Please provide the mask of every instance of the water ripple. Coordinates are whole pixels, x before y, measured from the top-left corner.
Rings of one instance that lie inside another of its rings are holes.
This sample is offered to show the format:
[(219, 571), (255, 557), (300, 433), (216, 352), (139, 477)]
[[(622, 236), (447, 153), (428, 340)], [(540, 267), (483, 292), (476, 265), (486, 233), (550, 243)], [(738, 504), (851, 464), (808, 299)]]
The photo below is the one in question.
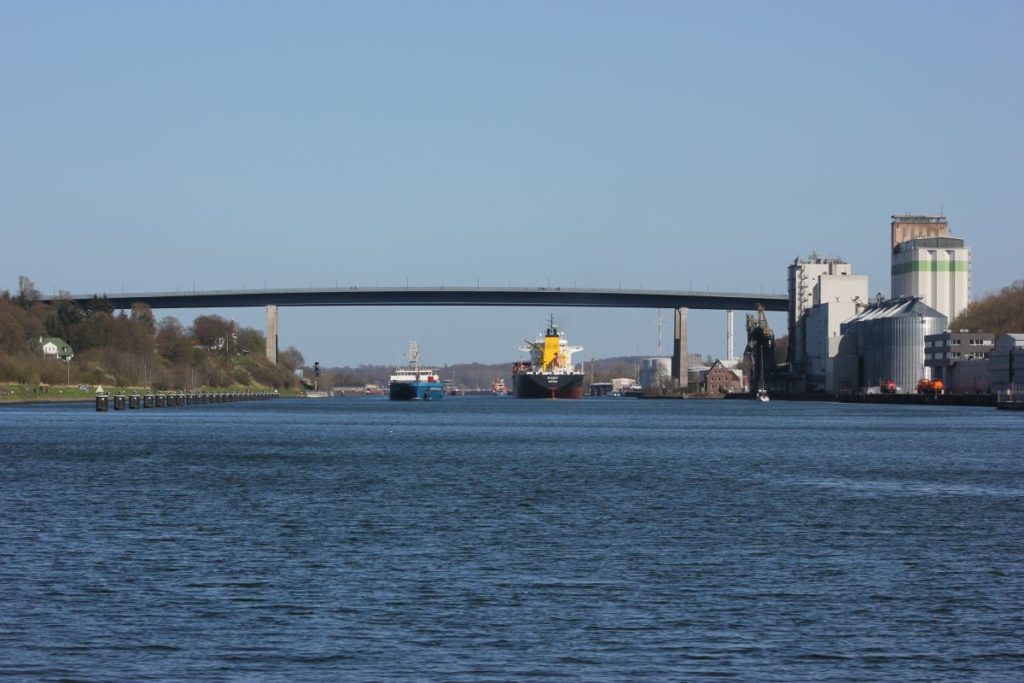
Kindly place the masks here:
[(1019, 680), (1024, 661), (1024, 467), (1018, 456), (1024, 425), (992, 411), (848, 405), (630, 401), (524, 402), (469, 398), (417, 406), (368, 399), (231, 404), (168, 412), (96, 414), (72, 405), (0, 410), (0, 678), (49, 681), (278, 680), (422, 681), (621, 680), (862, 681)]

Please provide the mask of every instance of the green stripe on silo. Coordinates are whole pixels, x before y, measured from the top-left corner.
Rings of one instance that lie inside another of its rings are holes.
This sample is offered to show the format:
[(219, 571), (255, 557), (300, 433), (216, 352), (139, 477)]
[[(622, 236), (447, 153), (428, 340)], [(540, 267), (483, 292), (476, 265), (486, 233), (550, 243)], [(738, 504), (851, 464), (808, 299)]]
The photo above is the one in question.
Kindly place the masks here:
[(912, 272), (968, 272), (968, 262), (964, 260), (939, 261), (913, 260), (906, 262), (893, 265), (891, 271), (891, 275), (899, 275)]

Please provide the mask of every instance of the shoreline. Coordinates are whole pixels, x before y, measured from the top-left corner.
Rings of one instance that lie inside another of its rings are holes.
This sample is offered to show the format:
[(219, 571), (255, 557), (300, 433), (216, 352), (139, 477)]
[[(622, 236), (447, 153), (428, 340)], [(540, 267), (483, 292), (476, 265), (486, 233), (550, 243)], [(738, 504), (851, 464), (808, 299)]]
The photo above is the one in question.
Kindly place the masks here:
[[(37, 395), (21, 396), (14, 398), (0, 397), (0, 408), (9, 407), (35, 405), (75, 404), (96, 404), (96, 395), (88, 395), (66, 396), (41, 394)], [(110, 399), (117, 395), (122, 395), (126, 397), (133, 395), (143, 396), (147, 394), (156, 395), (183, 395), (191, 393), (204, 394), (223, 394), (253, 392), (264, 392), (268, 390), (212, 390), (200, 392), (170, 391), (138, 391), (134, 389), (130, 391), (113, 391), (107, 392)], [(304, 395), (280, 393), (278, 398), (304, 398)]]
[(0, 408), (7, 406), (19, 406), (49, 404), (78, 404), (93, 403), (95, 399), (82, 397), (72, 397), (68, 398), (40, 398), (22, 399), (0, 400)]

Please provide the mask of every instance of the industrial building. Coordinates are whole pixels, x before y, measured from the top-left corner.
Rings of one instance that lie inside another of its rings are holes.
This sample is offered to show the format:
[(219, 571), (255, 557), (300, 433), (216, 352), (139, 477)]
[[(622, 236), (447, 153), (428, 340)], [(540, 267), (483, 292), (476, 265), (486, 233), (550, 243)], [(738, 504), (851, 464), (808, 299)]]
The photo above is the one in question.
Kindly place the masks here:
[(639, 382), (644, 390), (659, 389), (667, 389), (671, 388), (673, 383), (671, 374), (672, 362), (672, 357), (653, 357), (642, 359), (640, 363), (639, 376)]
[(617, 393), (622, 393), (633, 388), (636, 384), (636, 380), (633, 378), (624, 378), (620, 377), (611, 379), (610, 383), (612, 387), (612, 392)]
[(745, 388), (741, 371), (725, 366), (720, 360), (712, 364), (703, 375), (701, 382), (701, 388), (703, 392), (708, 394), (735, 393), (743, 392)]
[(1016, 381), (1006, 377), (1015, 363), (1017, 344), (1012, 335), (994, 340), (992, 334), (947, 331), (949, 323), (969, 305), (971, 292), (971, 255), (962, 238), (952, 236), (945, 215), (900, 214), (891, 216), (891, 299), (870, 302), (867, 276), (854, 275), (850, 264), (838, 258), (823, 258), (813, 254), (806, 260), (796, 258), (788, 268), (789, 320), (788, 372), (777, 374), (776, 384), (796, 393), (864, 391), (891, 391), (894, 383), (902, 393), (916, 392), (921, 380), (939, 379), (948, 391), (959, 393), (985, 393)]
[(824, 258), (812, 253), (808, 260), (797, 259), (789, 266), (787, 279), (789, 304), (788, 319), (788, 332), (790, 347), (789, 361), (794, 370), (801, 371), (804, 331), (799, 324), (805, 313), (814, 305), (815, 297), (814, 290), (822, 276), (848, 276), (852, 274), (852, 266), (839, 258)]
[(993, 343), (993, 347), (988, 353), (988, 363), (991, 392), (997, 394), (1014, 393), (1018, 395), (1024, 395), (1024, 334), (1018, 333), (1006, 333), (998, 336)]
[(948, 221), (944, 215), (923, 215), (903, 214), (891, 216), (891, 245), (893, 250), (902, 243), (921, 238), (940, 237), (950, 236)]
[(853, 274), (853, 268), (849, 263), (837, 258), (824, 259), (814, 255), (808, 260), (796, 259), (788, 268), (790, 301), (789, 320), (789, 350), (788, 359), (791, 371), (803, 379), (803, 391), (839, 391), (831, 375), (829, 361), (839, 353), (840, 324), (865, 309), (869, 300), (867, 276)]
[(831, 360), (834, 382), (838, 390), (866, 390), (879, 387), (884, 380), (893, 380), (901, 393), (914, 392), (920, 379), (931, 378), (931, 369), (925, 363), (925, 337), (945, 331), (948, 321), (945, 315), (926, 305), (919, 297), (907, 297), (876, 303), (842, 324), (838, 355)]
[(932, 369), (932, 378), (942, 380), (946, 392), (959, 394), (970, 393), (988, 393), (990, 385), (989, 366), (986, 357), (993, 348), (995, 334), (963, 331), (955, 332), (947, 331), (925, 336), (925, 365)]
[(952, 321), (968, 306), (971, 293), (971, 271), (970, 252), (962, 239), (950, 235), (948, 224), (944, 216), (921, 216), (900, 215), (892, 217), (891, 294), (893, 298), (920, 297), (925, 304), (940, 312)]

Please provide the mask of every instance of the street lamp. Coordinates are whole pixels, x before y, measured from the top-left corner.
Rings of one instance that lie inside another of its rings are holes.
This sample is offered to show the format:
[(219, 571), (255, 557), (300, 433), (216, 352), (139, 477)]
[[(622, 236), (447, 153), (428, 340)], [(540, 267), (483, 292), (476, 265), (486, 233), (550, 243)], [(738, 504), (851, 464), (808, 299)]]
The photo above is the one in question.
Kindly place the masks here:
[(70, 366), (73, 355), (66, 355), (63, 360), (66, 364), (67, 368), (67, 386), (70, 387)]

